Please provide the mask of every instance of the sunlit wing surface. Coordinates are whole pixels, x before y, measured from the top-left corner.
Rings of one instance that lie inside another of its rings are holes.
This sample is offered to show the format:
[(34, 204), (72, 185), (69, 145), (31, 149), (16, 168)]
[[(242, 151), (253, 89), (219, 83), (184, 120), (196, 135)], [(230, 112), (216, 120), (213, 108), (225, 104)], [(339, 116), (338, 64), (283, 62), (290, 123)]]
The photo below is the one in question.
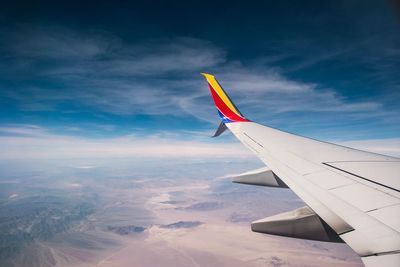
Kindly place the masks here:
[(243, 144), (257, 155), (268, 167), (235, 177), (234, 182), (277, 187), (290, 187), (308, 206), (290, 213), (280, 214), (254, 222), (252, 226), (253, 231), (292, 237), (334, 242), (346, 242), (362, 259), (366, 266), (400, 266), (400, 159), (345, 147), (292, 134), (252, 122), (242, 115), (212, 74), (203, 74), (206, 78), (224, 127), (220, 126), (218, 135), (222, 133), (221, 127), (229, 129)]

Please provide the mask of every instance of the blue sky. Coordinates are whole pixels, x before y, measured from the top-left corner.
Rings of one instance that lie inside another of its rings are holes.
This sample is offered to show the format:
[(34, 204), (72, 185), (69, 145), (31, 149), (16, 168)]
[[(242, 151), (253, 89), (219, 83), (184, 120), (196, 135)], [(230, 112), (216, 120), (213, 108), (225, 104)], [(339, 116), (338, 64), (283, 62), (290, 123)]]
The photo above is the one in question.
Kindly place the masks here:
[(34, 156), (52, 150), (64, 155), (79, 143), (72, 155), (85, 151), (88, 155), (137, 148), (136, 155), (163, 148), (166, 155), (180, 154), (175, 147), (187, 148), (190, 155), (203, 150), (208, 155), (242, 153), (228, 135), (217, 141), (208, 138), (219, 123), (209, 92), (200, 72), (213, 72), (244, 115), (252, 120), (288, 131), (321, 139), (340, 142), (373, 141), (392, 148), (400, 145), (400, 74), (400, 14), (391, 1), (278, 1), (264, 1), (260, 3), (190, 1), (190, 3), (152, 1), (115, 3), (98, 1), (75, 4), (70, 1), (30, 1), (26, 3), (14, 1), (1, 6), (0, 13), (0, 109), (0, 142), (8, 155), (28, 154)]

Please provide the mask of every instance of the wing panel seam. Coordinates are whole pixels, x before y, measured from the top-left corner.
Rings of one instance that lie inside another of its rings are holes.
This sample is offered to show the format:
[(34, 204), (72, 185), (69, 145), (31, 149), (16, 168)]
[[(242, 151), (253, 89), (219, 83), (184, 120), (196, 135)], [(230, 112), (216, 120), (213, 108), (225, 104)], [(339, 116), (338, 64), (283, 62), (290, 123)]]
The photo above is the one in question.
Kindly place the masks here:
[(361, 176), (348, 171), (342, 169), (337, 167), (324, 162), (321, 164), (323, 164), (327, 166), (343, 172), (354, 176), (359, 178), (370, 182), (381, 186), (395, 191), (398, 192), (400, 192), (400, 190), (397, 189), (386, 185), (372, 180)]

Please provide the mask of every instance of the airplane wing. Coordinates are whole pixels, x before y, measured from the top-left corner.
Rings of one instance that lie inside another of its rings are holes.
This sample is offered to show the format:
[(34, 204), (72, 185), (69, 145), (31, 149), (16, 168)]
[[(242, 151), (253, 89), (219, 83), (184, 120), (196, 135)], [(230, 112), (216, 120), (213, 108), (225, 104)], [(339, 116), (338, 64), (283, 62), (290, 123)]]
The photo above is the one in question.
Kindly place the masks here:
[(299, 238), (332, 242), (345, 242), (359, 255), (366, 266), (400, 266), (400, 159), (341, 146), (296, 135), (258, 124), (249, 120), (243, 116), (220, 85), (213, 75), (202, 73), (206, 79), (222, 122), (215, 136), (220, 135), (225, 129), (229, 129), (245, 146), (256, 154), (268, 167), (245, 173), (234, 178), (234, 182), (275, 187), (289, 187), (308, 205), (300, 209), (272, 216), (252, 223), (252, 230), (257, 232)]

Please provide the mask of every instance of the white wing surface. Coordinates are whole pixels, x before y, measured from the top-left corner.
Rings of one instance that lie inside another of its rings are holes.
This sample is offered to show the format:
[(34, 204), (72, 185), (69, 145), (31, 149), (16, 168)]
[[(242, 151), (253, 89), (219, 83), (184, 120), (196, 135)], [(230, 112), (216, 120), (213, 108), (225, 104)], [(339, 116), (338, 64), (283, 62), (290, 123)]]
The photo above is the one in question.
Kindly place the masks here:
[[(273, 184), (277, 187), (289, 187), (307, 204), (309, 211), (296, 212), (291, 215), (284, 214), (256, 222), (252, 227), (262, 232), (317, 240), (334, 241), (340, 240), (346, 242), (362, 259), (366, 266), (400, 266), (400, 159), (392, 157), (371, 153), (295, 135), (249, 121), (239, 111), (213, 76), (209, 74), (203, 74), (206, 78), (224, 127), (220, 127), (220, 132), (227, 128), (248, 148), (252, 151), (267, 165), (269, 169), (255, 172), (258, 185), (266, 185)], [(277, 227), (283, 220), (292, 224), (289, 228)], [(236, 179), (243, 183), (251, 176), (251, 172), (240, 178)], [(316, 228), (318, 227), (328, 234), (321, 238), (321, 230)], [(264, 173), (268, 182), (260, 182)], [(338, 238), (327, 238), (333, 234)], [(275, 177), (276, 181), (270, 182)], [(316, 218), (311, 217), (314, 213)]]

